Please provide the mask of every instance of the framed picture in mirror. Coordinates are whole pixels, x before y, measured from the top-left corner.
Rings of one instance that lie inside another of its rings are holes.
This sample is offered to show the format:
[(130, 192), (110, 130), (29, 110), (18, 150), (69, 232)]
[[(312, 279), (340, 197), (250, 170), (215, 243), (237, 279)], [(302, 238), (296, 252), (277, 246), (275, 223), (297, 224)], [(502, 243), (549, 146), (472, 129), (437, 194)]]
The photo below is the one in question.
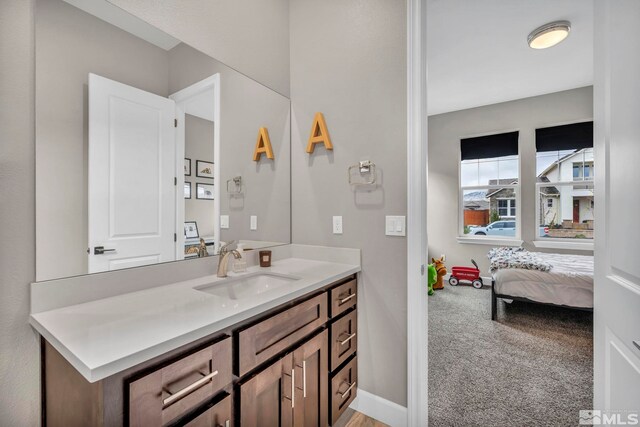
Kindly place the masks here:
[(184, 185), (184, 198), (186, 199), (190, 199), (192, 198), (191, 193), (191, 182), (186, 182), (185, 180)]
[(196, 197), (197, 199), (208, 200), (214, 200), (214, 185), (212, 184), (198, 183), (196, 185)]
[(185, 238), (189, 239), (192, 238), (198, 238), (199, 236), (197, 224), (195, 221), (189, 221), (184, 223), (184, 234)]
[(202, 178), (207, 178), (214, 179), (214, 166), (213, 162), (210, 162), (198, 160), (196, 162), (196, 176)]
[(187, 158), (185, 158), (184, 161), (184, 175), (187, 176), (191, 176), (191, 159)]

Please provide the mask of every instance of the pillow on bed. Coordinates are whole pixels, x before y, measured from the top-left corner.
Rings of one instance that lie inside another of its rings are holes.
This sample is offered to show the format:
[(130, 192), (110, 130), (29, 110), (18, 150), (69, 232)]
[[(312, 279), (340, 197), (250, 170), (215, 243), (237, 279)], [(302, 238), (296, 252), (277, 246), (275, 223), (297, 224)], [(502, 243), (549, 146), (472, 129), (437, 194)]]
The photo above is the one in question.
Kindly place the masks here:
[(532, 270), (547, 271), (552, 270), (552, 265), (542, 259), (534, 253), (524, 250), (524, 248), (516, 248), (503, 247), (499, 248), (494, 248), (489, 251), (488, 256), (490, 263), (490, 270), (492, 273), (501, 268), (516, 268)]

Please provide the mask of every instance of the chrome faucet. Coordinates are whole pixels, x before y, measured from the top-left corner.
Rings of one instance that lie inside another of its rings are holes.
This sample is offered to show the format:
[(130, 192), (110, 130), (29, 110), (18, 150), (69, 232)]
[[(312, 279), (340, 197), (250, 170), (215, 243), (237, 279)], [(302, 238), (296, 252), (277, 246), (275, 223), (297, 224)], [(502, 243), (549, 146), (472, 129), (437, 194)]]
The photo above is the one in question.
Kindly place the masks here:
[(239, 259), (243, 256), (236, 250), (229, 250), (228, 247), (235, 242), (230, 240), (230, 242), (222, 246), (219, 251), (219, 262), (217, 270), (217, 277), (222, 278), (227, 277), (228, 265), (230, 255), (233, 255), (235, 259)]

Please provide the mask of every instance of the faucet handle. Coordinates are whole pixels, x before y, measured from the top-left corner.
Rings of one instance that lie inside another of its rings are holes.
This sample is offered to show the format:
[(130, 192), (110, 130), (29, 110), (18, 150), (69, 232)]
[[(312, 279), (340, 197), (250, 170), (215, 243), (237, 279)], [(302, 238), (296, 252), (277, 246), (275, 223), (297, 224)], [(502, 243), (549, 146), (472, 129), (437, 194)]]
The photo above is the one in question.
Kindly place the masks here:
[(235, 243), (235, 242), (236, 241), (232, 240), (228, 242), (227, 243), (220, 247), (219, 252), (221, 254), (223, 254), (227, 252), (228, 250), (227, 248), (231, 245)]

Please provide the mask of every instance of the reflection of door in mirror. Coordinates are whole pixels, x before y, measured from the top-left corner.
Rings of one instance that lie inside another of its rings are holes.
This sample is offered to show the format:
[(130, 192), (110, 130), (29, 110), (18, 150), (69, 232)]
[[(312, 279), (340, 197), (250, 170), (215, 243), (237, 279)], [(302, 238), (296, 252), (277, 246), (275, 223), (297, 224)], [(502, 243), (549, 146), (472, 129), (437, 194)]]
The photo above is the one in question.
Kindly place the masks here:
[[(189, 247), (201, 244), (199, 239), (187, 239), (181, 231), (185, 221), (194, 221), (199, 225), (201, 236), (210, 249), (210, 254), (214, 254), (218, 235), (217, 222), (219, 208), (215, 195), (211, 201), (199, 197), (188, 199), (181, 197), (177, 189), (184, 187), (183, 158), (203, 159), (212, 165), (215, 154), (216, 91), (218, 76), (213, 76), (178, 92), (169, 99), (92, 74), (89, 77), (89, 161), (88, 165), (89, 185), (89, 273), (114, 270), (183, 259)], [(220, 168), (214, 168), (211, 178), (196, 173), (192, 179), (214, 184)]]
[[(184, 238), (184, 221), (196, 221), (211, 255), (221, 240), (251, 241), (246, 247), (255, 248), (290, 242), (290, 100), (104, 0), (35, 0), (36, 153), (36, 281), (40, 281), (183, 259), (190, 242)], [(267, 126), (277, 159), (251, 162), (257, 129)], [(243, 193), (231, 199), (223, 183), (235, 176), (242, 176)], [(218, 226), (221, 212), (229, 219), (223, 233)], [(251, 228), (250, 217), (258, 217), (259, 229)], [(185, 201), (185, 182), (194, 195)], [(185, 172), (185, 157), (190, 159), (191, 171)], [(224, 125), (218, 119), (224, 109)], [(210, 171), (196, 170), (199, 164)]]
[(89, 77), (89, 140), (88, 159), (89, 194), (88, 199), (89, 273), (113, 270), (151, 264), (175, 259), (175, 224), (176, 188), (174, 180), (176, 173), (176, 151), (174, 121), (176, 104), (172, 100), (92, 74)]

